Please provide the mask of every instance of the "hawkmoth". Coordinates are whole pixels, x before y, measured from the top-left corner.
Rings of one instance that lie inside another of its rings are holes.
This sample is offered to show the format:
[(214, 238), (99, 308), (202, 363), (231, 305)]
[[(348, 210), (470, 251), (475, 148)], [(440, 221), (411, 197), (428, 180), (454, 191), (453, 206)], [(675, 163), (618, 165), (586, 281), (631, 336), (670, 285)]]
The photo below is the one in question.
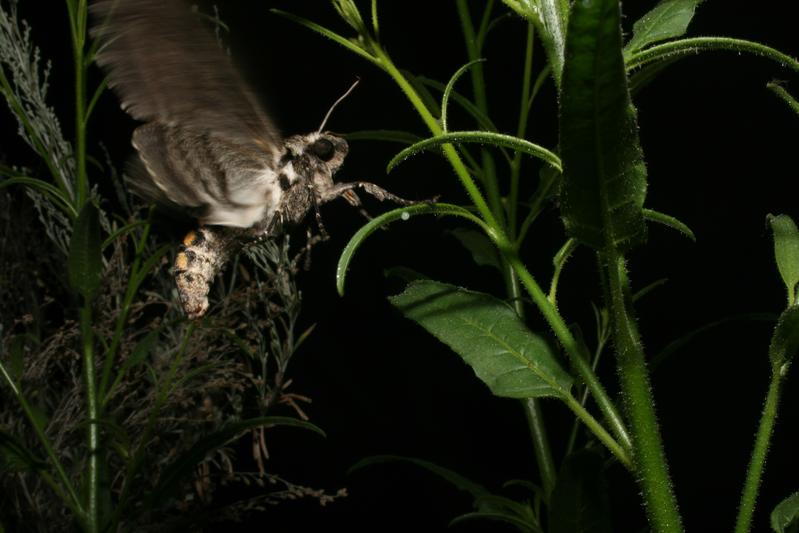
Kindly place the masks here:
[(97, 0), (92, 6), (95, 23), (92, 33), (100, 42), (95, 61), (107, 72), (108, 85), (119, 96), (123, 109), (135, 119), (145, 123), (133, 132), (132, 141), (139, 159), (127, 176), (130, 187), (145, 199), (185, 211), (197, 219), (199, 226), (185, 237), (174, 263), (175, 280), (185, 313), (194, 320), (207, 312), (209, 285), (231, 256), (247, 241), (272, 237), (285, 231), (288, 226), (301, 223), (308, 213), (331, 200), (342, 197), (355, 207), (361, 205), (354, 189), (360, 189), (380, 200), (410, 203), (369, 182), (334, 183), (332, 177), (341, 166), (349, 150), (344, 138), (323, 130), (324, 122), (317, 132), (283, 138), (217, 40), (182, 0)]

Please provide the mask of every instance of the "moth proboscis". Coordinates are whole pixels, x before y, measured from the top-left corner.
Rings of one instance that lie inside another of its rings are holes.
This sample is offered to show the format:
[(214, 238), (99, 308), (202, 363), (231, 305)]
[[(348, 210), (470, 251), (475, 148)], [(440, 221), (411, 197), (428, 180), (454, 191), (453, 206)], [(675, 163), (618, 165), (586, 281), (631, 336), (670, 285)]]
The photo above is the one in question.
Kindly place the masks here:
[(333, 174), (340, 168), (349, 149), (346, 140), (323, 129), (327, 116), (317, 132), (283, 138), (212, 34), (182, 0), (96, 0), (91, 7), (96, 22), (92, 32), (102, 42), (96, 56), (98, 64), (108, 72), (108, 85), (117, 93), (127, 114), (144, 123), (134, 131), (132, 141), (139, 157), (137, 168), (128, 173), (128, 185), (144, 199), (192, 213), (200, 225), (185, 237), (174, 264), (175, 279), (185, 313), (193, 320), (206, 314), (210, 284), (229, 259), (246, 242), (280, 235), (289, 226), (301, 223), (309, 212), (324, 204), (341, 196), (352, 205), (361, 206), (355, 188), (380, 199), (403, 204), (412, 204), (369, 182), (333, 182)]

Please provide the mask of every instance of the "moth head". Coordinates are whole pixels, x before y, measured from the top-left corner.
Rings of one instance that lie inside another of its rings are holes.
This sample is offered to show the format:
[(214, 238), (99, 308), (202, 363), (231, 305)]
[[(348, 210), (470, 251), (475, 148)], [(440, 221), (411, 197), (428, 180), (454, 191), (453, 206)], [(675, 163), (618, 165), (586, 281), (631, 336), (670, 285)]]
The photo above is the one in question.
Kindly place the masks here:
[(329, 132), (316, 132), (304, 135), (298, 135), (288, 138), (285, 143), (287, 149), (285, 158), (292, 163), (295, 172), (306, 177), (312, 177), (316, 182), (320, 177), (325, 181), (332, 180), (332, 176), (341, 166), (348, 152), (348, 143), (341, 137)]
[(310, 157), (315, 157), (329, 168), (332, 173), (336, 172), (342, 164), (348, 152), (348, 144), (343, 138), (328, 132), (323, 132), (309, 135), (307, 141), (305, 151)]

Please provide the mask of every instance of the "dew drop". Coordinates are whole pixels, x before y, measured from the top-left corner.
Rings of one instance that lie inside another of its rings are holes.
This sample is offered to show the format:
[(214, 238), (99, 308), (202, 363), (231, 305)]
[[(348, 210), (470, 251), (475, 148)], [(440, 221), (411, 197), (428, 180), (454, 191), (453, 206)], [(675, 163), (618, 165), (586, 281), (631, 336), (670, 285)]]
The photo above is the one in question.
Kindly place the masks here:
[(408, 212), (405, 211), (401, 213), (401, 218), (404, 222), (405, 221), (409, 220), (410, 216)]

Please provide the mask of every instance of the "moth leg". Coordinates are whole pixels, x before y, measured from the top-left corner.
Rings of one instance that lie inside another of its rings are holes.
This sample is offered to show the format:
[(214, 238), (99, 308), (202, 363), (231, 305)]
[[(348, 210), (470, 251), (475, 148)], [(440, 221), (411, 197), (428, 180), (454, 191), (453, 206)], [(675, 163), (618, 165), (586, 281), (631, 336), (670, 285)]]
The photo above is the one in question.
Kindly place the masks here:
[(352, 205), (356, 206), (360, 206), (360, 200), (353, 190), (359, 188), (365, 192), (380, 201), (390, 201), (400, 205), (412, 205), (418, 202), (407, 200), (395, 195), (372, 183), (371, 182), (352, 182), (338, 183), (326, 190), (321, 192), (319, 201), (323, 204), (336, 198), (343, 197)]
[(329, 240), (329, 235), (326, 230), (322, 221), (321, 213), (319, 207), (325, 201), (321, 201), (317, 196), (315, 188), (312, 182), (309, 181), (307, 186), (308, 186), (309, 193), (311, 200), (312, 205), (314, 209), (315, 219), (318, 227), (320, 231), (321, 239), (324, 240)]
[(306, 230), (306, 244), (292, 261), (291, 266), (293, 272), (298, 270), (297, 266), (300, 260), (304, 259), (303, 264), (303, 268), (305, 271), (309, 271), (311, 267), (311, 253), (313, 246), (324, 240), (322, 236), (318, 235), (313, 235), (310, 226)]

